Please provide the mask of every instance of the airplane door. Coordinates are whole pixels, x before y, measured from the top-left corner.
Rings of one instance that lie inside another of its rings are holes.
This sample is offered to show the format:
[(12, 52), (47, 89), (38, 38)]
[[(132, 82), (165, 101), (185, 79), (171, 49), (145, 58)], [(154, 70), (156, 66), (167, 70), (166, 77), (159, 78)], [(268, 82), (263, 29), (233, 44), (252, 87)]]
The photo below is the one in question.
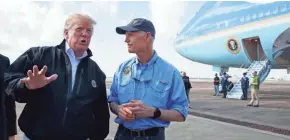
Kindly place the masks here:
[(259, 37), (252, 37), (250, 38), (242, 39), (243, 47), (247, 56), (248, 56), (249, 60), (254, 61), (262, 61), (266, 59), (266, 56), (263, 50), (263, 46), (262, 48)]
[(257, 47), (257, 60), (260, 61), (264, 61), (266, 59), (266, 55), (261, 44), (259, 39), (257, 39), (256, 38), (255, 43)]

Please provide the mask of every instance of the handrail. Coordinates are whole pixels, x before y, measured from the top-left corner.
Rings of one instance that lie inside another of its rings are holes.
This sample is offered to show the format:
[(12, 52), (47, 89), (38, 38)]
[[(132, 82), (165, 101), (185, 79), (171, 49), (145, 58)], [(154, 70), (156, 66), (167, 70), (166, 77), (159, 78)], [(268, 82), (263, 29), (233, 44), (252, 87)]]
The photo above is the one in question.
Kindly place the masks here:
[[(238, 68), (241, 69), (245, 66), (243, 65), (247, 65), (245, 64), (243, 64)], [(240, 77), (238, 76), (234, 75), (237, 77)]]
[(265, 61), (263, 59), (266, 58), (265, 60), (267, 59), (266, 54), (261, 58), (260, 57), (259, 61)]
[(240, 68), (244, 68), (242, 67), (246, 64), (242, 64)]

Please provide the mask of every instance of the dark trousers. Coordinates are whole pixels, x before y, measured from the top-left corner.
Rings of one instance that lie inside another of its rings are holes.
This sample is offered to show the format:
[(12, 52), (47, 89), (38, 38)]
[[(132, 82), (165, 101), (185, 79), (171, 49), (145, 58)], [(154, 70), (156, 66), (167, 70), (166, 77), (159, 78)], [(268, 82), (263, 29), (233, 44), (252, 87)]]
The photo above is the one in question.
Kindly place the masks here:
[(223, 98), (226, 98), (227, 93), (227, 89), (226, 84), (223, 84), (222, 86), (223, 94)]
[(127, 128), (121, 127), (119, 124), (119, 126), (116, 133), (114, 140), (165, 140), (165, 128), (158, 128), (158, 132), (157, 135), (151, 136), (153, 135), (149, 136), (151, 135), (145, 136), (130, 136), (130, 132), (129, 134), (127, 130), (125, 129)]
[(247, 100), (248, 89), (246, 88), (242, 88), (243, 95), (243, 99), (246, 100)]
[(186, 89), (186, 95), (189, 103), (190, 103), (190, 99), (189, 94), (190, 88)]

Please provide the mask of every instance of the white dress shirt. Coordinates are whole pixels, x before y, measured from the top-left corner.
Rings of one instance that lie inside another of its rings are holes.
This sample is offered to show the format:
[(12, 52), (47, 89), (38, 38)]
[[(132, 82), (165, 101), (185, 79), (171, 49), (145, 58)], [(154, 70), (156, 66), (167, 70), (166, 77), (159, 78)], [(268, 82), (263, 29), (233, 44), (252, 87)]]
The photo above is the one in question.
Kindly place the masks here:
[(71, 78), (72, 82), (72, 90), (75, 82), (75, 78), (78, 65), (79, 64), (81, 59), (82, 59), (88, 55), (86, 50), (83, 55), (80, 57), (76, 58), (75, 54), (72, 48), (71, 49), (66, 41), (66, 47), (65, 45), (66, 50), (66, 54), (68, 55), (71, 65), (72, 69), (72, 74), (71, 72), (72, 80)]

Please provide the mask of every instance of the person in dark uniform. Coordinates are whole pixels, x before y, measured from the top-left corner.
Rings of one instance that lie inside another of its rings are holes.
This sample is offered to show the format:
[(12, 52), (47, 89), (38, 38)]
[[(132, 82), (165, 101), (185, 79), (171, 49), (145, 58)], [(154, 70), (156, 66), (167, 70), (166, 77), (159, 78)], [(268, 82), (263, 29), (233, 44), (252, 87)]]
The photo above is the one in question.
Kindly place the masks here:
[[(4, 88), (1, 92), (3, 98), (2, 98), (4, 105), (5, 117), (3, 117), (5, 122), (6, 128), (5, 133), (6, 131), (6, 136), (4, 137), (8, 137), (9, 140), (15, 140), (15, 135), (17, 134), (16, 117), (16, 112), (15, 103), (14, 99), (12, 95), (7, 95), (9, 94), (5, 93)], [(0, 54), (0, 61), (2, 72), (3, 73), (7, 70), (10, 65), (10, 61), (8, 57), (5, 56)]]
[(227, 92), (227, 88), (228, 82), (227, 78), (228, 80), (227, 74), (224, 72), (221, 78), (221, 82), (223, 95), (223, 98), (226, 98)]
[(249, 78), (245, 75), (247, 75), (247, 73), (243, 73), (243, 76), (240, 81), (241, 81), (241, 86), (243, 94), (242, 99), (243, 100), (247, 100), (249, 84)]
[(181, 73), (184, 84), (186, 92), (186, 95), (189, 103), (190, 103), (189, 92), (192, 87), (188, 76), (187, 77), (186, 72), (182, 71), (181, 72)]

